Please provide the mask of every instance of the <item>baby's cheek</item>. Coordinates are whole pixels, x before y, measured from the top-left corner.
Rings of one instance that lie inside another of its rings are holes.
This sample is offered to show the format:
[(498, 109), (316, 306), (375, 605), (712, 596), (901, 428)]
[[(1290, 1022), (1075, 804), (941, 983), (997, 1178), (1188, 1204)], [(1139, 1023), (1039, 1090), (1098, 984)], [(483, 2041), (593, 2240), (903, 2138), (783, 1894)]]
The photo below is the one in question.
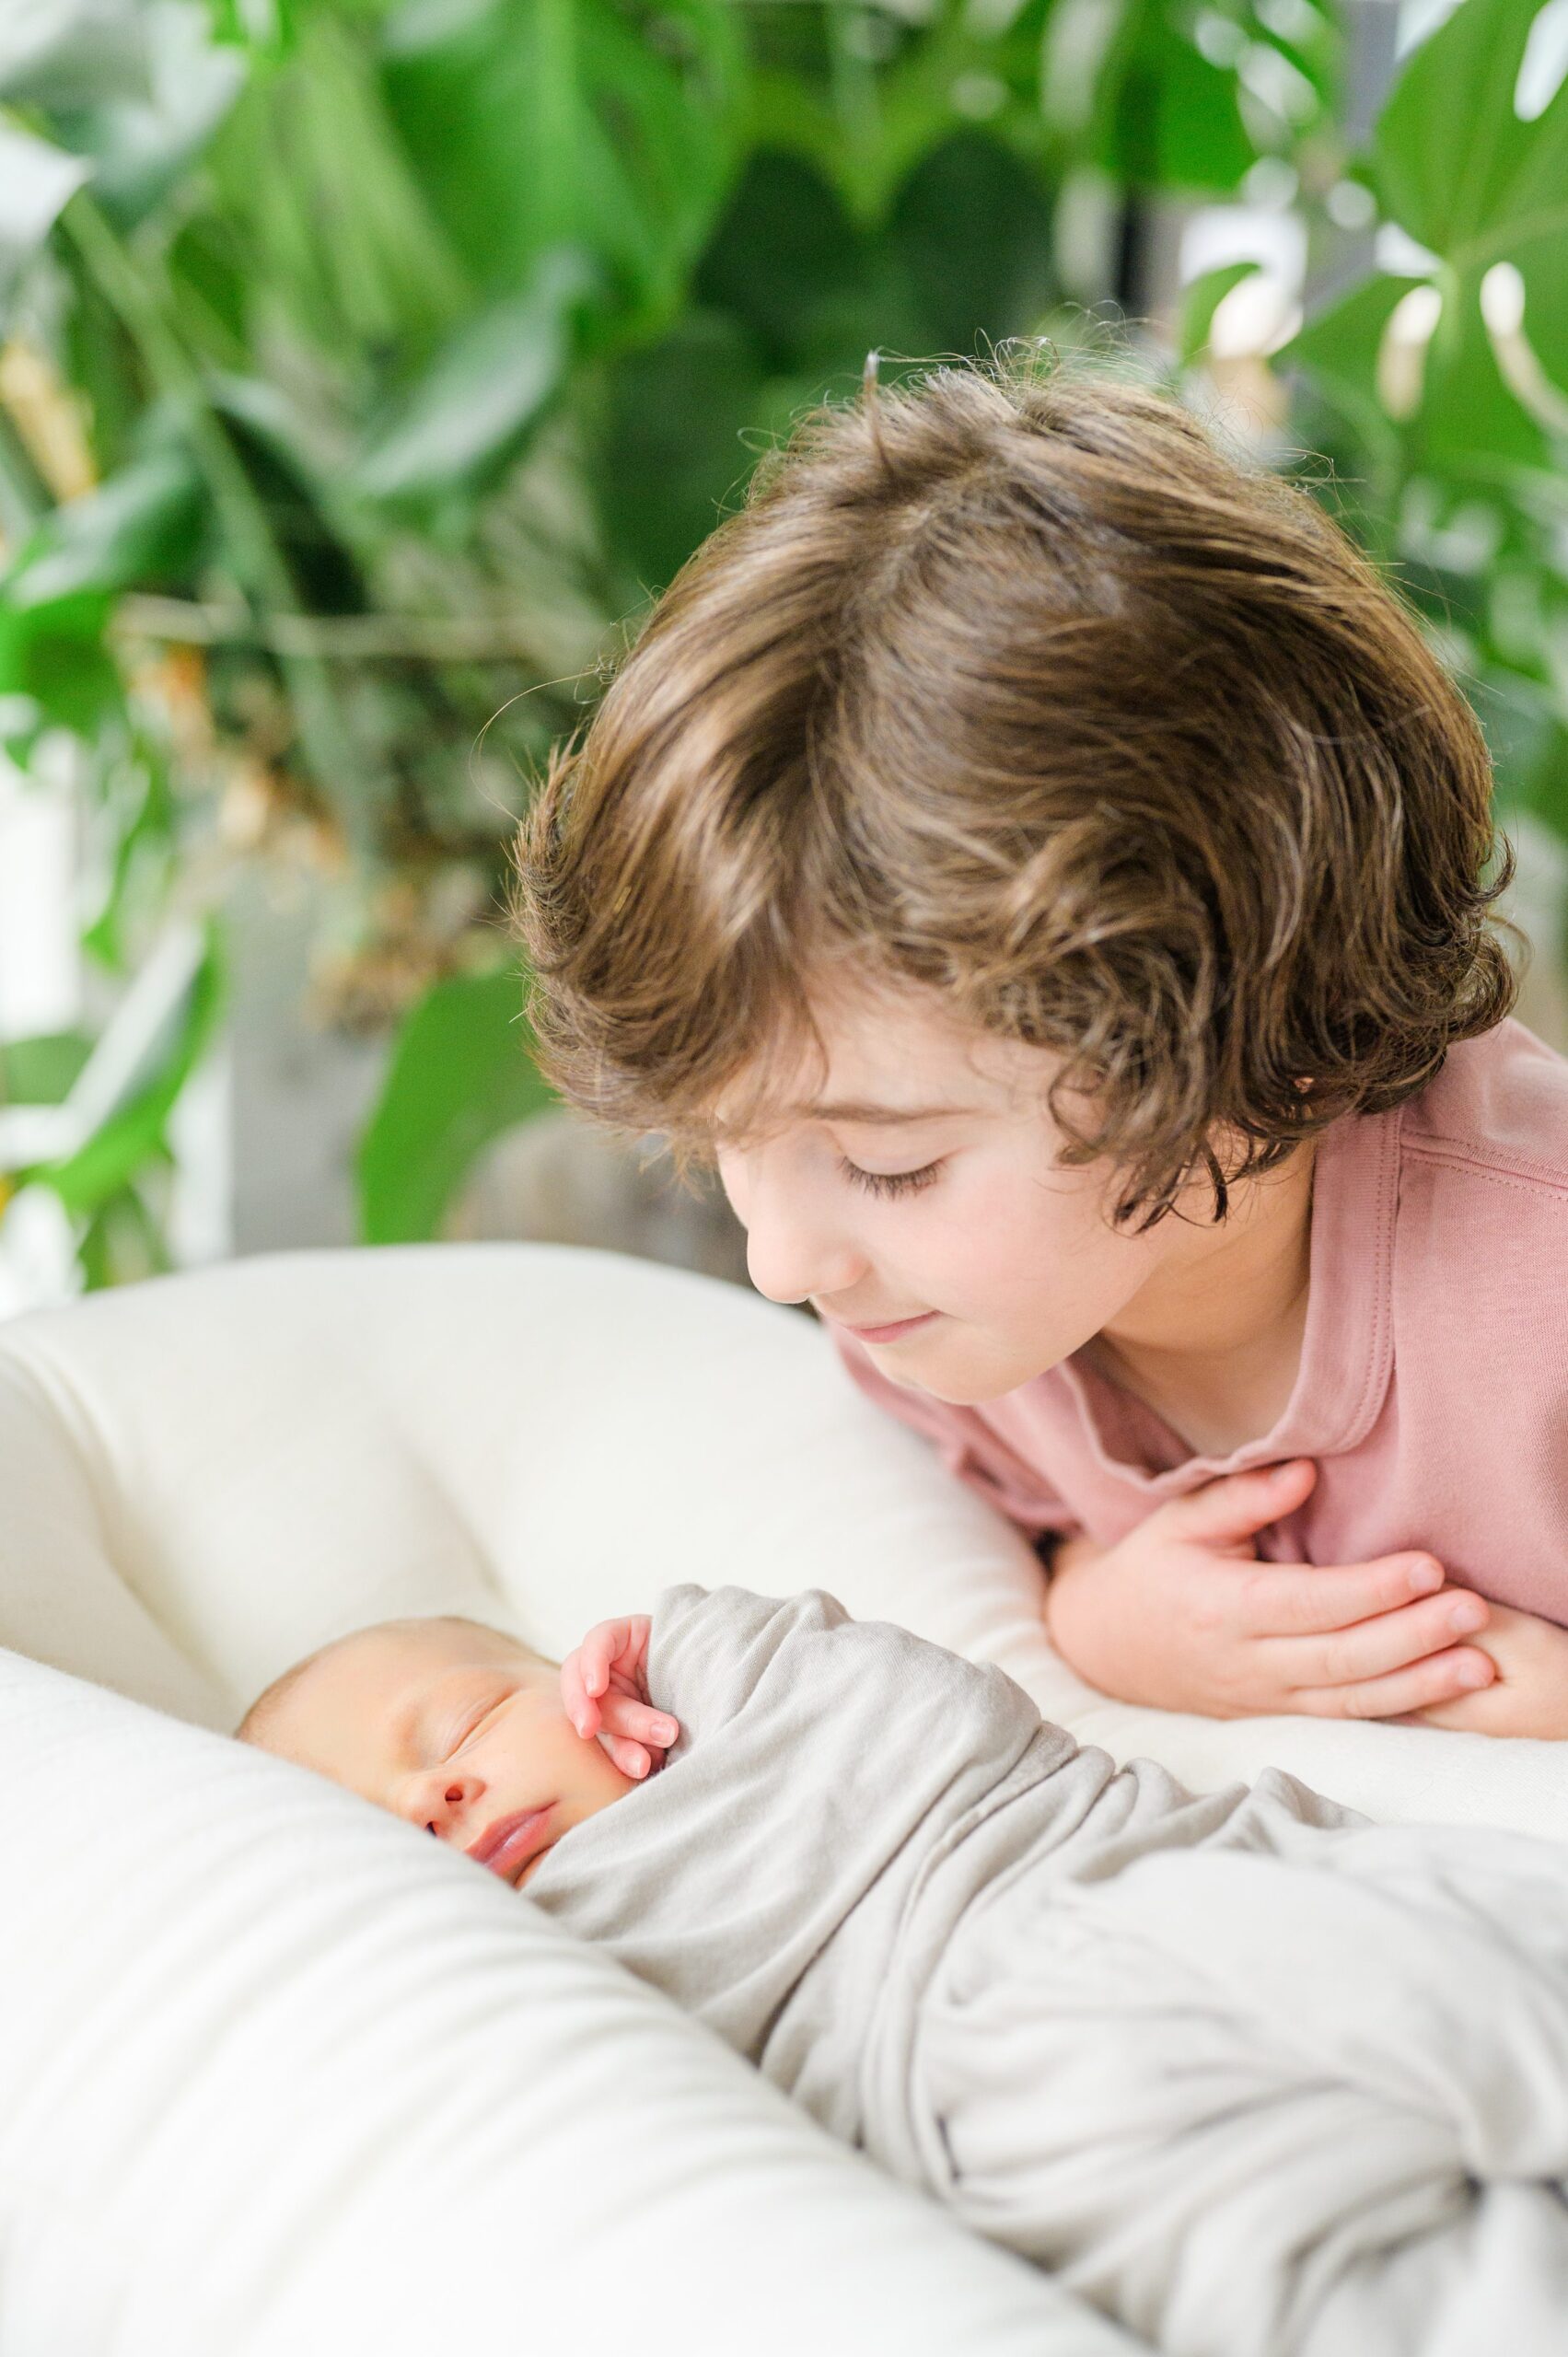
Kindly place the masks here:
[(590, 1814), (629, 1790), (633, 1781), (621, 1774), (598, 1737), (581, 1738), (566, 1720), (562, 1719), (559, 1742), (559, 1769), (564, 1794), (569, 1793), (577, 1802), (581, 1815)]

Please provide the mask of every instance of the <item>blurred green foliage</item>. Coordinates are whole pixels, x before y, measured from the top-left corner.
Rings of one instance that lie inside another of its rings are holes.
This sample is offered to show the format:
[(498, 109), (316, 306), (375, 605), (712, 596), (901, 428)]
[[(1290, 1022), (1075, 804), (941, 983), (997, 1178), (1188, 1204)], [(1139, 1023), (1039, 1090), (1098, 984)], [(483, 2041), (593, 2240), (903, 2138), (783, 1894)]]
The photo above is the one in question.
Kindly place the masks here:
[[(59, 0), (46, 12), (0, 4), (0, 731), (24, 767), (69, 737), (94, 807), (100, 891), (86, 936), (105, 972), (131, 976), (167, 922), (218, 911), (238, 862), (305, 862), (329, 898), (317, 988), (332, 1020), (404, 1025), (360, 1164), (367, 1234), (429, 1234), (479, 1146), (541, 1100), (521, 1039), (498, 909), (506, 843), (531, 768), (590, 703), (626, 628), (743, 490), (756, 455), (809, 402), (852, 392), (872, 346), (900, 367), (1023, 334), (1073, 340), (1094, 309), (1138, 308), (1155, 207), (1270, 185), (1306, 217), (1313, 270), (1309, 319), (1273, 361), (1293, 402), (1289, 439), (1333, 460), (1355, 527), (1408, 583), (1474, 686), (1508, 793), (1568, 830), (1568, 594), (1561, 458), (1568, 409), (1568, 93), (1533, 105), (1533, 0), (1466, 0), (1406, 62), (1378, 123), (1358, 150), (1346, 134), (1342, 28), (1318, 0)], [(109, 1227), (152, 1217), (135, 1160), (167, 1154), (168, 1098), (108, 1113), (120, 1135), (35, 1170), (67, 1199), (96, 1275), (114, 1274)], [(1164, 354), (1173, 383), (1201, 382), (1217, 312), (1249, 273), (1236, 264), (1191, 288)], [(177, 1090), (216, 992), (189, 980), (165, 1061)]]

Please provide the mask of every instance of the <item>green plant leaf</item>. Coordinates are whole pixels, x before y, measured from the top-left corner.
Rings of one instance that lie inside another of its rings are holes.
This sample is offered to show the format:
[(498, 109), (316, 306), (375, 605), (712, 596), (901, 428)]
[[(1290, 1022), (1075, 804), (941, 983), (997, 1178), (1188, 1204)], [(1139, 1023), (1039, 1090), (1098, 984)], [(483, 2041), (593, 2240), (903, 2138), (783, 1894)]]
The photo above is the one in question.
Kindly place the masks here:
[(4, 308), (26, 268), (41, 247), (64, 206), (91, 175), (91, 164), (12, 123), (0, 119), (0, 330), (4, 324)]
[(214, 278), (228, 281), (221, 297), (237, 314), (239, 347), (224, 364), (246, 374), (263, 373), (248, 335), (258, 309), (321, 353), (332, 367), (379, 389), (389, 367), (408, 368), (428, 354), (476, 306), (476, 289), (444, 229), (387, 104), (372, 28), (315, 6), (299, 20), (294, 51), (277, 68), (255, 75), (207, 154), (206, 171), (217, 202), (193, 217), (170, 258), (197, 323)]
[(81, 1032), (66, 1031), (6, 1041), (0, 1045), (0, 1102), (9, 1105), (59, 1105), (76, 1080), (91, 1051), (92, 1041)]
[(222, 978), (215, 935), (209, 930), (205, 953), (195, 971), (155, 1075), (112, 1109), (99, 1129), (75, 1153), (58, 1163), (41, 1166), (19, 1175), (19, 1184), (36, 1179), (52, 1189), (67, 1210), (79, 1216), (92, 1214), (132, 1182), (144, 1167), (168, 1154), (167, 1125), (172, 1109), (215, 1028), (222, 1004)]
[(1491, 668), (1483, 676), (1464, 682), (1487, 739), (1501, 795), (1527, 805), (1532, 801), (1536, 781), (1562, 729), (1553, 717), (1549, 697), (1537, 686), (1509, 671)]
[(395, 1042), (385, 1084), (359, 1148), (357, 1169), (362, 1234), (371, 1244), (422, 1240), (436, 1236), (447, 1207), (480, 1153), (491, 1141), (556, 1101), (529, 1057), (521, 978), (513, 970), (449, 979), (437, 983), (406, 1019)]
[(98, 1204), (85, 1221), (77, 1248), (77, 1256), (88, 1293), (170, 1272), (173, 1263), (168, 1241), (138, 1186), (128, 1183)]
[(1521, 122), (1515, 110), (1514, 97), (1531, 25), (1540, 11), (1540, 0), (1461, 0), (1461, 4), (1410, 57), (1377, 124), (1374, 168), (1385, 208), (1413, 238), (1459, 268), (1481, 267), (1504, 257), (1522, 230), (1539, 232), (1549, 217), (1568, 233), (1568, 85), (1533, 122)]
[(478, 284), (498, 295), (514, 289), (550, 247), (571, 243), (591, 252), (622, 291), (631, 332), (655, 332), (675, 313), (690, 264), (702, 247), (737, 167), (747, 57), (736, 10), (724, 0), (662, 0), (660, 5), (626, 6), (626, 0), (488, 0), (459, 7), (412, 0), (391, 16), (385, 35), (385, 86), (394, 116), (437, 215)]
[[(1059, 296), (1052, 250), (1052, 203), (1040, 174), (989, 134), (970, 131), (940, 137), (900, 183), (889, 215), (887, 236), (903, 269), (917, 325), (915, 351), (973, 353), (981, 336), (996, 341), (1035, 327)], [(879, 344), (890, 341), (877, 328), (866, 341)]]
[(750, 472), (754, 456), (741, 441), (742, 431), (761, 425), (765, 385), (749, 339), (740, 326), (722, 314), (691, 311), (664, 341), (621, 356), (610, 374), (604, 413), (590, 458), (591, 476), (603, 520), (606, 540), (631, 574), (626, 591), (663, 587), (718, 521), (724, 503), (733, 498)]
[[(1167, 0), (1059, 0), (1047, 24), (1042, 66), (1042, 94), (1047, 118), (1070, 139), (1082, 160), (1098, 166), (1123, 188), (1148, 192), (1170, 187), (1224, 192), (1232, 190), (1260, 154), (1240, 107), (1236, 66), (1216, 64), (1197, 48), (1189, 22), (1190, 11)], [(1236, 26), (1237, 57), (1244, 52), (1248, 37)], [(1249, 23), (1251, 34), (1267, 41), (1265, 28)]]
[(182, 452), (165, 448), (132, 463), (95, 491), (52, 510), (0, 580), (0, 602), (21, 611), (156, 582), (185, 563), (203, 502), (196, 470)]
[(1422, 461), (1438, 472), (1479, 474), (1492, 480), (1511, 469), (1548, 470), (1552, 460), (1548, 438), (1502, 377), (1492, 341), (1481, 311), (1478, 287), (1472, 283), (1451, 291), (1427, 354), (1421, 405), (1410, 429), (1412, 446)]
[(119, 675), (103, 644), (110, 603), (102, 594), (86, 593), (31, 609), (12, 605), (0, 596), (0, 695), (30, 698), (43, 718), (89, 738), (103, 722), (122, 714), (124, 699)]
[(1528, 807), (1556, 832), (1561, 841), (1568, 841), (1568, 725), (1559, 718), (1542, 743), (1525, 782), (1524, 795)]
[(1157, 140), (1153, 171), (1141, 172), (1132, 184), (1224, 193), (1235, 189), (1260, 152), (1240, 112), (1236, 75), (1204, 58), (1185, 32), (1164, 17), (1147, 54), (1146, 79), (1136, 71), (1129, 75), (1119, 112), (1119, 145), (1130, 163), (1143, 155), (1144, 140), (1141, 119), (1144, 108), (1152, 108)]
[(598, 287), (598, 274), (588, 256), (568, 247), (545, 254), (524, 292), (502, 299), (469, 320), (436, 359), (370, 445), (357, 470), (357, 486), (370, 496), (385, 500), (424, 498), (476, 482), (514, 454), (560, 388), (571, 356), (573, 320)]
[(1255, 261), (1243, 261), (1217, 267), (1191, 280), (1183, 291), (1178, 343), (1179, 359), (1189, 366), (1208, 347), (1215, 310), (1233, 288), (1259, 272), (1260, 266)]
[(728, 313), (749, 329), (768, 368), (782, 372), (798, 366), (819, 316), (832, 305), (863, 297), (868, 269), (860, 234), (826, 177), (799, 157), (766, 148), (752, 156), (695, 270), (692, 291), (698, 305)]
[(144, 42), (145, 87), (115, 89), (88, 106), (54, 111), (54, 124), (69, 147), (92, 161), (96, 199), (106, 211), (125, 226), (150, 214), (207, 145), (244, 86), (248, 65), (240, 50), (216, 42), (206, 12), (193, 0), (144, 0), (139, 13)]
[(1376, 387), (1378, 357), (1392, 312), (1413, 287), (1430, 283), (1413, 276), (1380, 273), (1366, 279), (1307, 319), (1276, 356), (1278, 362), (1301, 364), (1358, 410), (1369, 405), (1382, 415)]
[(73, 108), (124, 95), (146, 96), (150, 90), (145, 0), (35, 0), (33, 6), (9, 6), (0, 13), (0, 96), (48, 108)]
[(296, 0), (208, 0), (214, 36), (220, 42), (236, 45), (261, 58), (273, 61), (289, 54), (295, 46), (298, 30)]

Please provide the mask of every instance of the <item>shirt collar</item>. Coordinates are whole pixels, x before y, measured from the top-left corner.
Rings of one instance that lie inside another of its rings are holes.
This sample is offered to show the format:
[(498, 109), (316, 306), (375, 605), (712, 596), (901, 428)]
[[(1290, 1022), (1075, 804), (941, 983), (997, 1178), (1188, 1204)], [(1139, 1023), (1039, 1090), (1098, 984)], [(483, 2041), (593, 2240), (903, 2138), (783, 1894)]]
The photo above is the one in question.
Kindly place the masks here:
[[(1165, 1471), (1151, 1472), (1113, 1451), (1099, 1411), (1105, 1404), (1106, 1380), (1068, 1359), (1057, 1370), (1074, 1398), (1090, 1449), (1104, 1469), (1157, 1497), (1185, 1492), (1202, 1480), (1295, 1457), (1343, 1454), (1365, 1439), (1383, 1407), (1393, 1366), (1392, 1276), (1399, 1190), (1400, 1111), (1342, 1117), (1319, 1136), (1315, 1161), (1309, 1248), (1307, 1312), (1296, 1379), (1283, 1412), (1271, 1431), (1224, 1457), (1189, 1455)], [(1154, 1414), (1135, 1402), (1138, 1415)]]

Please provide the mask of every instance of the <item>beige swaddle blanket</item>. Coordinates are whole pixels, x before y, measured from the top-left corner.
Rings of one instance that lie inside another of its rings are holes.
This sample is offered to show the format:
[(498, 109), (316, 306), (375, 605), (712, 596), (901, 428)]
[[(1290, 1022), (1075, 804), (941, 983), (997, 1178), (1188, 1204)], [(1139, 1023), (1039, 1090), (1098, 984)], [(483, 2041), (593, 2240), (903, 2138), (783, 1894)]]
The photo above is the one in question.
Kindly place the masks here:
[(1568, 2345), (1568, 1859), (1527, 1836), (1422, 1827), (1379, 1828), (1280, 1774), (1199, 1797), (1146, 1760), (1123, 1768), (1047, 1724), (1012, 1680), (882, 1623), (856, 1623), (820, 1591), (783, 1601), (685, 1585), (664, 1592), (654, 1613), (648, 1687), (684, 1728), (663, 1772), (562, 1839), (529, 1881), (529, 1898), (675, 1998), (837, 2132), (1179, 2357), (1453, 2357), (1487, 2348), (1536, 2357)]

